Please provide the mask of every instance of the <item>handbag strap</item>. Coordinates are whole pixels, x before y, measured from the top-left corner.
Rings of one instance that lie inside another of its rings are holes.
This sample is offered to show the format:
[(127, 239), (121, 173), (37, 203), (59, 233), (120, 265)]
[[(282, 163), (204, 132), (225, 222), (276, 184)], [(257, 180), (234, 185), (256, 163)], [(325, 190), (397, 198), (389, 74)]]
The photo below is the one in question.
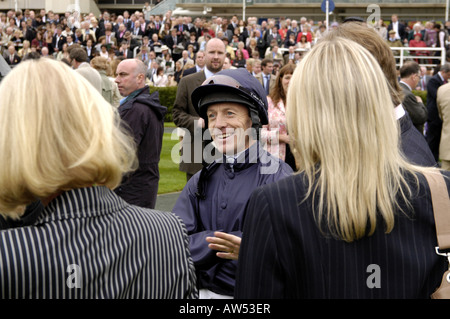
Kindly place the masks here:
[(424, 175), (428, 182), (430, 189), (435, 221), (438, 244), (440, 250), (445, 250), (450, 249), (450, 201), (446, 183), (442, 174), (439, 172), (437, 173), (425, 173)]

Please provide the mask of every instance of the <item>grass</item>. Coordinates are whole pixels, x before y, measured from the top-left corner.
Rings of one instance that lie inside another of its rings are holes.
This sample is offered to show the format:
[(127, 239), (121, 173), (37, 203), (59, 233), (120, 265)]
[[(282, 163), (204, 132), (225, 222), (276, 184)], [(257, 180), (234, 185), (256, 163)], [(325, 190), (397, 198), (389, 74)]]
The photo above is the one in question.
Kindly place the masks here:
[[(159, 166), (160, 178), (158, 192), (158, 194), (162, 194), (174, 192), (181, 191), (185, 185), (186, 181), (186, 176), (185, 172), (179, 171), (179, 141), (171, 139), (171, 133), (164, 133), (161, 153)], [(169, 124), (165, 124), (166, 127), (176, 127), (171, 123), (167, 123)]]

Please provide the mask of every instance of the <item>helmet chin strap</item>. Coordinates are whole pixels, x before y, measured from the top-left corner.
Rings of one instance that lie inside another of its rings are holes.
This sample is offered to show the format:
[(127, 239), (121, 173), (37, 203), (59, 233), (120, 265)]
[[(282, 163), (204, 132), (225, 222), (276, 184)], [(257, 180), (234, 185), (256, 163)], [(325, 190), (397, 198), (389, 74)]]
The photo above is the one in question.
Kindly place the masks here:
[(249, 114), (252, 122), (252, 136), (254, 140), (259, 140), (259, 135), (261, 127), (262, 127), (258, 111), (255, 110), (250, 108), (249, 110)]

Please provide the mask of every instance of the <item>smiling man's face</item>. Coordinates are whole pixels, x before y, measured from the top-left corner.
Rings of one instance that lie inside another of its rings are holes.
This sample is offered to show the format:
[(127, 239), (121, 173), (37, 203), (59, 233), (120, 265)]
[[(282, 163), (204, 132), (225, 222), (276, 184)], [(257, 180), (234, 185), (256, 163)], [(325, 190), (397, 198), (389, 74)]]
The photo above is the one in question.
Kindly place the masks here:
[(251, 132), (252, 122), (249, 116), (248, 108), (242, 105), (235, 103), (218, 103), (209, 106), (207, 111), (208, 127), (216, 148), (222, 153), (228, 155), (233, 155), (243, 151), (251, 145)]

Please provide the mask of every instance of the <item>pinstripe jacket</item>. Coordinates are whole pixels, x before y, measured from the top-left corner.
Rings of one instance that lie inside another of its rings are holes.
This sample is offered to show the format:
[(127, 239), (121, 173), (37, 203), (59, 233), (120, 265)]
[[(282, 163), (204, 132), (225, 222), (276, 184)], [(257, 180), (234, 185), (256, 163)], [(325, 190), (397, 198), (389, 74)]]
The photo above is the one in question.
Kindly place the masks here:
[(188, 248), (188, 237), (184, 225), (179, 218), (169, 213), (161, 212), (129, 205), (112, 191), (105, 187), (90, 187), (65, 192), (50, 202), (33, 226), (17, 228), (0, 231), (0, 298), (7, 298), (188, 298), (197, 298), (195, 270)]
[[(350, 243), (324, 235), (317, 226), (312, 210), (312, 199), (303, 200), (306, 190), (303, 180), (304, 174), (298, 174), (257, 189), (250, 198), (246, 212), (236, 278), (235, 298), (380, 298), (384, 299), (407, 298), (429, 298), (441, 282), (443, 273), (447, 270), (446, 258), (436, 255), (435, 250), (437, 243), (430, 191), (425, 178), (419, 174), (420, 188), (413, 186), (412, 209), (408, 209), (403, 202), (399, 204), (406, 213), (396, 212), (394, 229), (388, 235), (384, 231), (384, 225), (380, 222), (374, 234)], [(449, 178), (450, 173), (444, 173)]]

